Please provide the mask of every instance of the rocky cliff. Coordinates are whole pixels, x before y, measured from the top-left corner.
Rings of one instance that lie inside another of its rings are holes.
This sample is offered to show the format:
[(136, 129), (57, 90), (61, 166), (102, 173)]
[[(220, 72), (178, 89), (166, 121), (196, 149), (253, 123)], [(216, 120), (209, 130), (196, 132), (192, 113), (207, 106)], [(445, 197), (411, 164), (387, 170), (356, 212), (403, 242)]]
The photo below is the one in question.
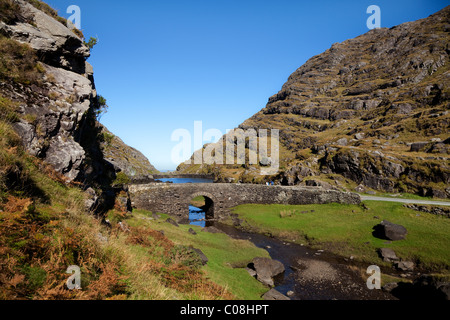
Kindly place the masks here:
[(131, 180), (144, 180), (153, 179), (153, 174), (160, 173), (140, 151), (125, 144), (121, 139), (110, 132), (106, 127), (102, 126), (101, 132), (102, 136), (101, 146), (105, 159), (115, 167), (116, 172), (124, 172)]
[[(96, 112), (102, 107), (94, 83), (93, 68), (86, 60), (90, 55), (90, 50), (82, 39), (80, 31), (68, 28), (62, 18), (58, 17), (55, 11), (40, 1), (10, 0), (0, 0), (0, 98), (8, 102), (8, 108), (4, 107), (1, 111), (2, 115), (15, 114), (11, 121), (14, 128), (21, 137), (26, 150), (31, 154), (42, 159), (66, 177), (67, 181), (77, 181), (89, 185), (110, 185), (118, 171), (125, 169), (126, 173), (138, 163), (140, 167), (138, 173), (147, 173), (155, 170), (145, 157), (124, 144), (120, 142), (121, 156), (117, 161), (114, 152), (109, 152), (107, 158), (103, 155), (105, 128), (96, 120)], [(126, 156), (129, 152), (130, 159), (135, 163), (128, 165)]]
[(358, 184), (360, 191), (408, 192), (443, 198), (450, 197), (449, 134), (450, 116), (449, 112), (450, 80), (449, 58), (450, 50), (450, 6), (427, 18), (388, 29), (375, 29), (354, 39), (334, 44), (329, 50), (312, 58), (292, 74), (279, 92), (270, 98), (266, 107), (238, 127), (244, 129), (280, 129), (280, 171), (276, 176), (258, 177), (258, 166), (180, 165), (179, 170), (183, 172), (213, 172), (222, 181), (262, 182), (273, 180), (285, 185), (305, 184), (353, 190)]

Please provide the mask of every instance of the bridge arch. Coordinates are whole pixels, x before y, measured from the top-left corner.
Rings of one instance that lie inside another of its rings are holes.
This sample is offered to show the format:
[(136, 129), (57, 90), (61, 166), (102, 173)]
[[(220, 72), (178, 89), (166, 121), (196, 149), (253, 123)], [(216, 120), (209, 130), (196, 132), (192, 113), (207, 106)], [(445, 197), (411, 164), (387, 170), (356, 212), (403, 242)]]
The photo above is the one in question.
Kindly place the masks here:
[(204, 191), (199, 191), (192, 194), (188, 197), (189, 204), (191, 200), (197, 197), (201, 196), (205, 198), (205, 203), (204, 207), (200, 208), (205, 211), (205, 219), (208, 220), (213, 219), (215, 218), (214, 213), (214, 207), (218, 202), (217, 203), (217, 198), (212, 194), (208, 192)]

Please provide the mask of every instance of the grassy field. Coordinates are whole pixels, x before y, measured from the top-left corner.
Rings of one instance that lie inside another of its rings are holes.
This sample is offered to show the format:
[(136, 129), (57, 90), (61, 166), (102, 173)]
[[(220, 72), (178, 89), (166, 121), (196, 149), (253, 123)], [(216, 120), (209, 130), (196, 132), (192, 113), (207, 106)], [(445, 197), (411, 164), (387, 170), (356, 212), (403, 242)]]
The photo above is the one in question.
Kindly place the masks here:
[[(244, 221), (243, 226), (262, 233), (268, 233), (292, 242), (308, 244), (315, 248), (325, 249), (339, 255), (346, 257), (354, 256), (355, 260), (388, 266), (378, 257), (377, 249), (383, 247), (393, 249), (401, 259), (415, 261), (422, 270), (440, 273), (448, 273), (450, 264), (450, 249), (448, 245), (450, 238), (450, 219), (405, 208), (401, 203), (367, 201), (360, 205), (350, 205), (336, 204), (291, 206), (281, 205), (243, 205), (235, 208), (234, 212)], [(383, 220), (406, 226), (408, 234), (405, 240), (389, 242), (372, 236), (372, 228)]]
[[(246, 240), (235, 240), (224, 234), (203, 232), (201, 227), (190, 225), (180, 225), (176, 227), (164, 221), (170, 216), (162, 214), (160, 219), (156, 220), (145, 219), (152, 214), (142, 210), (135, 210), (132, 217), (125, 221), (132, 227), (139, 227), (154, 230), (163, 231), (166, 237), (176, 244), (199, 249), (205, 254), (209, 261), (201, 270), (205, 273), (206, 277), (215, 283), (222, 286), (232, 294), (234, 299), (259, 299), (268, 289), (249, 275), (245, 268), (250, 261), (255, 257), (268, 257), (267, 251), (256, 247), (250, 242)], [(187, 231), (191, 228), (198, 234), (193, 235)], [(143, 256), (138, 259), (151, 259), (147, 252), (147, 257)]]

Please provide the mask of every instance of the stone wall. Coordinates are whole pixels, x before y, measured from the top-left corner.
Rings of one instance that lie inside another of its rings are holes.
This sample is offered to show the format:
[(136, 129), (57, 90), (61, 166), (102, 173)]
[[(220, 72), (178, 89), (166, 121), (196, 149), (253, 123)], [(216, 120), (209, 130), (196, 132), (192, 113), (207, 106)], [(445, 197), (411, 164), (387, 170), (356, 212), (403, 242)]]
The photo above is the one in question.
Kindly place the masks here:
[(288, 204), (292, 205), (301, 204), (313, 204), (338, 203), (358, 204), (361, 202), (359, 195), (314, 187), (297, 187), (273, 186), (246, 184), (223, 184), (219, 183), (203, 184), (173, 184), (151, 183), (140, 185), (129, 185), (129, 191), (133, 207), (148, 210), (154, 212), (166, 213), (178, 218), (183, 219), (187, 218), (189, 213), (188, 207), (191, 200), (198, 196), (204, 196), (212, 200), (214, 205), (214, 218), (221, 219), (229, 215), (229, 209), (238, 205), (245, 204)]

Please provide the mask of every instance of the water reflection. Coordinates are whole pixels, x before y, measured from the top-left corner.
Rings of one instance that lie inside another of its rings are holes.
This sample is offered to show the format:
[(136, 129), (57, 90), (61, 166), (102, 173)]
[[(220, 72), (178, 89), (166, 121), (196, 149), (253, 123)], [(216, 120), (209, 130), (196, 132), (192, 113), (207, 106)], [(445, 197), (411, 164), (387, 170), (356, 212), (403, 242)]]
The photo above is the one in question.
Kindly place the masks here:
[(196, 178), (163, 178), (159, 179), (156, 179), (162, 182), (170, 182), (175, 184), (192, 183), (213, 183), (214, 181), (210, 179)]
[[(191, 205), (189, 207), (189, 224), (199, 226), (203, 228), (209, 224), (204, 220), (206, 215), (205, 211), (201, 209)], [(191, 183), (213, 183), (214, 181), (210, 179), (198, 178), (161, 178), (160, 181), (164, 182), (168, 182), (176, 184)]]
[(206, 226), (205, 215), (205, 211), (199, 208), (198, 208), (191, 205), (189, 207), (189, 221), (191, 225), (194, 225), (202, 227), (202, 228)]

